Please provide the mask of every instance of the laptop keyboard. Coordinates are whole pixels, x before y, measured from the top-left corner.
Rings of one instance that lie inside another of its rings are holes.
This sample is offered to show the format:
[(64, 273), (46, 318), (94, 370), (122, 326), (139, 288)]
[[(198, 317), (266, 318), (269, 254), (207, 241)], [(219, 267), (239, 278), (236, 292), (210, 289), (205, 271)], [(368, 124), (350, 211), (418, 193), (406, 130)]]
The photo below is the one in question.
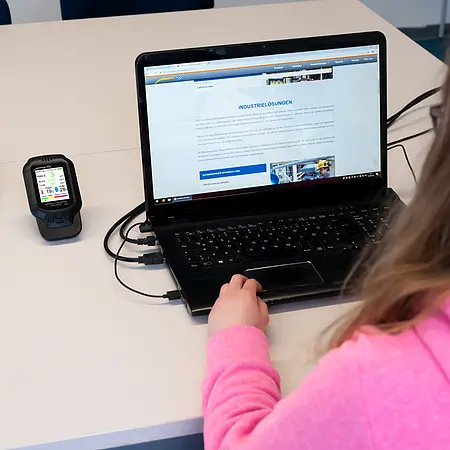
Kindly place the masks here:
[(201, 270), (217, 266), (232, 265), (254, 260), (270, 259), (298, 255), (306, 255), (316, 252), (328, 252), (356, 250), (378, 243), (388, 227), (389, 207), (376, 207), (364, 205), (354, 205), (324, 210), (319, 213), (306, 216), (283, 218), (273, 220), (253, 221), (220, 227), (214, 227), (176, 233), (177, 241), (185, 255), (188, 264), (191, 270)]

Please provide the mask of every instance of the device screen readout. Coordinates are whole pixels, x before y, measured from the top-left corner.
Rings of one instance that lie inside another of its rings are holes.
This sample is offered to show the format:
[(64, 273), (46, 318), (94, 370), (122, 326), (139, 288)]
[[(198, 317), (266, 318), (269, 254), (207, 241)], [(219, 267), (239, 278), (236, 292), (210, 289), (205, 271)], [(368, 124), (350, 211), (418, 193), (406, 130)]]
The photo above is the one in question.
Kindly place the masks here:
[(70, 199), (63, 167), (56, 167), (52, 168), (39, 169), (35, 171), (35, 174), (41, 202), (46, 203)]

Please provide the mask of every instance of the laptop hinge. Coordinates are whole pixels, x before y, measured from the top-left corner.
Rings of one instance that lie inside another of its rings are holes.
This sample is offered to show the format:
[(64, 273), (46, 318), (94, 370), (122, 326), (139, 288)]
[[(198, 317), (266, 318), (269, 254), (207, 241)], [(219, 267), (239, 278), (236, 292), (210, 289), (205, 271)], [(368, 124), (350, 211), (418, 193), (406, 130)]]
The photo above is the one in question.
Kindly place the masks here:
[[(235, 210), (237, 211), (228, 210), (219, 212), (217, 210), (200, 213), (198, 210), (178, 216), (165, 216), (159, 215), (151, 217), (151, 222), (153, 226), (160, 226), (181, 225), (187, 223), (199, 222), (222, 219), (236, 218), (244, 216), (261, 215), (292, 211), (316, 209), (312, 205), (308, 205), (303, 208), (297, 204), (289, 208), (281, 209), (268, 206), (267, 209), (261, 209), (249, 211)], [(345, 201), (326, 204), (320, 205), (325, 208), (331, 206), (348, 203), (378, 201), (385, 198), (387, 199), (394, 195), (392, 190), (388, 188), (382, 188), (378, 187), (378, 189), (369, 190), (362, 197), (349, 198)]]

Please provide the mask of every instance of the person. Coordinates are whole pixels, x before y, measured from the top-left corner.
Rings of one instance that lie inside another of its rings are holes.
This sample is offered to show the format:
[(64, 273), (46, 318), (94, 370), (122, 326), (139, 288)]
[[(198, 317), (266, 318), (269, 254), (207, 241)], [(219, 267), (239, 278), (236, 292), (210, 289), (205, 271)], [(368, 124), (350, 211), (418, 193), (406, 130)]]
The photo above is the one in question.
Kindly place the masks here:
[(326, 160), (320, 160), (318, 163), (319, 178), (330, 178), (333, 176), (330, 170), (330, 166), (328, 161)]
[(281, 400), (279, 375), (270, 362), (268, 340), (264, 333), (269, 321), (267, 306), (257, 296), (262, 287), (254, 280), (236, 274), (223, 288), (209, 318), (210, 337), (207, 348), (206, 376), (203, 388), (205, 450), (326, 450), (374, 450), (383, 449), (446, 450), (450, 448), (450, 224), (448, 213), (450, 208), (450, 77), (444, 88), (443, 115), (433, 144), (426, 158), (415, 195), (408, 207), (397, 212), (392, 227), (375, 250), (361, 261), (352, 279), (355, 291), (361, 300), (339, 324), (329, 344), (329, 351), (296, 391)]

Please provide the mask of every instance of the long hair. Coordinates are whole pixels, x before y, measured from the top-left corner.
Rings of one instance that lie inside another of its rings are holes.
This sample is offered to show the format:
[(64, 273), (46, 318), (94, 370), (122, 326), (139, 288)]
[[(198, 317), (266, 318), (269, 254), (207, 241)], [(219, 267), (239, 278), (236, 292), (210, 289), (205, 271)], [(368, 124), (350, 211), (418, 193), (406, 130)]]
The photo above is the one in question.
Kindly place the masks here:
[(422, 320), (434, 314), (450, 291), (450, 74), (443, 89), (443, 118), (437, 130), (434, 142), (425, 160), (415, 195), (409, 206), (398, 213), (390, 230), (384, 237), (378, 248), (367, 257), (363, 257), (349, 276), (346, 285), (361, 302), (352, 313), (338, 322), (336, 331), (329, 344), (329, 348), (338, 347), (358, 331), (364, 331), (364, 326), (373, 326), (381, 332), (395, 334), (413, 326)]

